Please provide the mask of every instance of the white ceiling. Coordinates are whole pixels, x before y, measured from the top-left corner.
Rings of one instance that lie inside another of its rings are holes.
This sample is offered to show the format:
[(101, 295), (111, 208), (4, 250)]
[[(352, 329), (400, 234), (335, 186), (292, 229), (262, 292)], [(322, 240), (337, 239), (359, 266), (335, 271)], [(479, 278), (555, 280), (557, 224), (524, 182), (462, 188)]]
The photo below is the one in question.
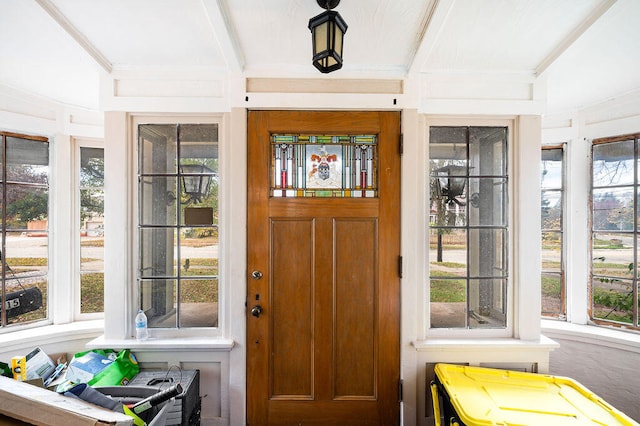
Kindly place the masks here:
[(343, 69), (327, 75), (320, 74), (311, 64), (311, 36), (307, 27), (309, 19), (322, 11), (315, 0), (0, 0), (0, 84), (76, 106), (99, 109), (100, 74), (121, 70), (159, 70), (203, 69), (226, 75), (273, 77), (364, 78), (401, 78), (420, 73), (458, 73), (535, 76), (546, 79), (548, 91), (548, 111), (555, 112), (583, 107), (640, 89), (640, 0), (343, 0), (336, 9), (348, 24), (345, 40)]

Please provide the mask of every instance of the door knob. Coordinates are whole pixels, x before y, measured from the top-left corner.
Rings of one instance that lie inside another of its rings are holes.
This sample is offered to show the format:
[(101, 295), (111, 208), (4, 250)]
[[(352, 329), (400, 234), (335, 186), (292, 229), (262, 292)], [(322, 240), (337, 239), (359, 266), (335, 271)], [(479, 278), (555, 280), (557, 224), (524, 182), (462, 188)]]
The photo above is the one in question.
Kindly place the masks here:
[(263, 275), (262, 275), (261, 271), (256, 270), (254, 271), (253, 271), (251, 275), (254, 280), (259, 280), (261, 279)]
[(258, 318), (262, 312), (262, 308), (260, 305), (256, 305), (252, 307), (251, 312), (252, 315)]

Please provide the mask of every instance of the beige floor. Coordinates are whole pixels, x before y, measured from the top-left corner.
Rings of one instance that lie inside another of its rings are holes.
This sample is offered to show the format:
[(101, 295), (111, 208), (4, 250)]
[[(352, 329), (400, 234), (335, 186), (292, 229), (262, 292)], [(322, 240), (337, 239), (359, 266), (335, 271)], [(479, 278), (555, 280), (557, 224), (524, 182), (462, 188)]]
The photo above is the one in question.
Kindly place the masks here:
[(554, 339), (561, 347), (551, 352), (550, 357), (550, 374), (569, 377), (577, 381), (610, 404), (636, 421), (640, 423), (640, 354), (607, 346), (594, 345), (577, 341)]

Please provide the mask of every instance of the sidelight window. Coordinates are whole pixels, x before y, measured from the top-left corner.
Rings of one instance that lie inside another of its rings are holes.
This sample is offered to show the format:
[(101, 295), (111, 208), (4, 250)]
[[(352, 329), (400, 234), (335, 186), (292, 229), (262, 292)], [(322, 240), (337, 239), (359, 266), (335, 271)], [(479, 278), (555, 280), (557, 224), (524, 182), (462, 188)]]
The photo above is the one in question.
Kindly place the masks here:
[(171, 124), (143, 124), (138, 126), (138, 221), (139, 261), (138, 282), (139, 308), (145, 310), (150, 328), (218, 327), (218, 255), (219, 251), (218, 226), (218, 190), (219, 184), (218, 163), (218, 124)]
[(505, 328), (507, 324), (507, 286), (509, 278), (507, 260), (509, 233), (507, 213), (508, 207), (507, 127), (434, 126), (429, 128), (429, 188), (430, 192), (429, 287), (430, 328), (463, 328), (470, 329)]

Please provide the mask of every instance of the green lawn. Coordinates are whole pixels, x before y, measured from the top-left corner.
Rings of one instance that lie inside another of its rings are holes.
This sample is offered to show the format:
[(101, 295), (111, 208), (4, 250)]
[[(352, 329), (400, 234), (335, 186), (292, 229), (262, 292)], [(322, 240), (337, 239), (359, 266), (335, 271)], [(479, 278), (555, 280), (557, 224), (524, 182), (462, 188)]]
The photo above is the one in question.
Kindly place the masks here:
[[(81, 275), (81, 313), (95, 313), (104, 311), (104, 273), (87, 273)], [(218, 302), (218, 281), (214, 279), (197, 279), (184, 281), (181, 290), (181, 302), (185, 303)], [(181, 275), (195, 277), (209, 275), (217, 276), (218, 272), (218, 259), (211, 259), (197, 258), (189, 260), (181, 266)], [(47, 266), (47, 258), (8, 258), (8, 263), (14, 273), (29, 272), (35, 266)], [(11, 319), (11, 323), (19, 323), (42, 319), (46, 318), (46, 306), (47, 282), (43, 281), (36, 284), (43, 294), (43, 307), (35, 311), (24, 314)], [(99, 259), (83, 258), (82, 263)]]
[[(464, 302), (466, 299), (466, 284), (465, 280), (452, 278), (450, 279), (438, 279), (437, 276), (445, 276), (450, 277), (452, 274), (434, 270), (431, 271), (430, 288), (430, 302)], [(460, 264), (449, 263), (452, 265), (460, 266)], [(436, 263), (436, 264), (445, 266), (442, 263)]]

